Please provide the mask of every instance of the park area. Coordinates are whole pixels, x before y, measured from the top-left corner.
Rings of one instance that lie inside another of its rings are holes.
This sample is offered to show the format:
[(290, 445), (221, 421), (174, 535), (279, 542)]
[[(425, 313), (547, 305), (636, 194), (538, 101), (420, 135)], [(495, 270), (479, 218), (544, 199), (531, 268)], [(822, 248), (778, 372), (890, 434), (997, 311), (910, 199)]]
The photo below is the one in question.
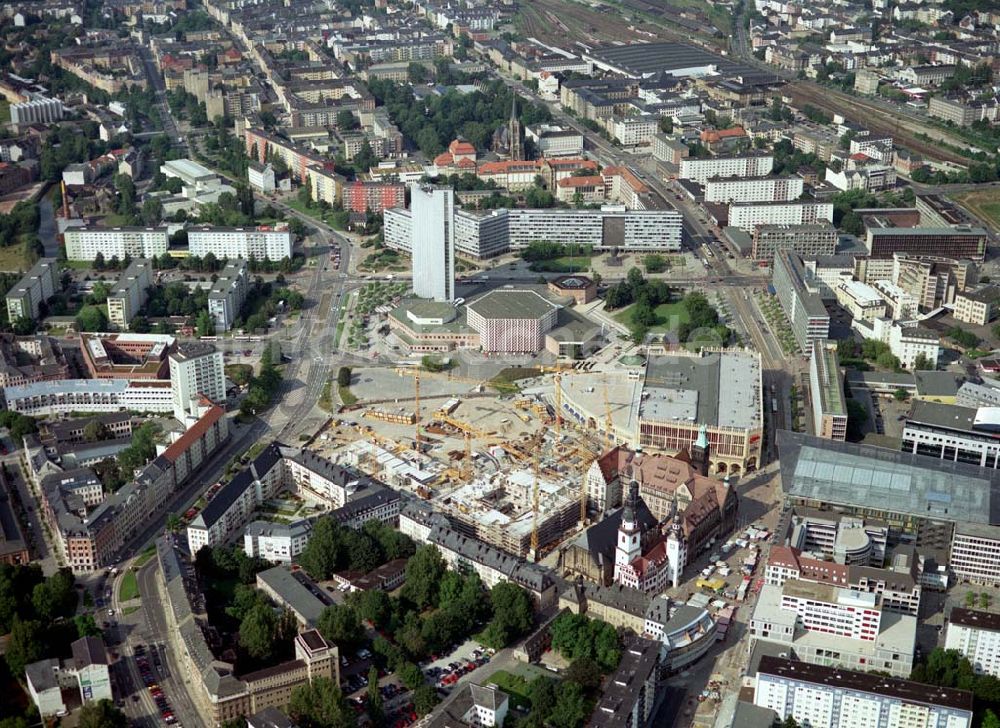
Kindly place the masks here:
[[(690, 322), (690, 316), (683, 300), (660, 304), (653, 309), (656, 317), (656, 323), (649, 327), (649, 331), (654, 333), (675, 332), (684, 324)], [(614, 314), (614, 319), (628, 327), (632, 322), (631, 316), (634, 304)]]
[(986, 223), (995, 231), (1000, 231), (1000, 189), (992, 188), (974, 190), (954, 195), (954, 200)]

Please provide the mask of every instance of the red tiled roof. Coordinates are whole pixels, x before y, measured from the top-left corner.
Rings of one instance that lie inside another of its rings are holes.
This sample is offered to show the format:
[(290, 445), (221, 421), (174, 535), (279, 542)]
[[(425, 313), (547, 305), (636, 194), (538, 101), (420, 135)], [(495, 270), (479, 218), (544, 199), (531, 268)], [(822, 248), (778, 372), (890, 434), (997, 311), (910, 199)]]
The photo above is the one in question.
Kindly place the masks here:
[(727, 138), (733, 138), (745, 136), (745, 130), (741, 127), (737, 126), (722, 130), (703, 130), (700, 135), (701, 141), (714, 142)]
[(559, 187), (567, 187), (603, 186), (605, 180), (600, 176), (586, 176), (584, 177), (569, 177), (559, 180), (557, 183)]
[(214, 404), (203, 416), (163, 452), (163, 457), (175, 463), (191, 446), (195, 442), (200, 438), (217, 422), (224, 416), (225, 412), (223, 408)]
[(457, 139), (452, 141), (447, 150), (453, 155), (475, 155), (476, 151), (475, 147), (467, 141)]

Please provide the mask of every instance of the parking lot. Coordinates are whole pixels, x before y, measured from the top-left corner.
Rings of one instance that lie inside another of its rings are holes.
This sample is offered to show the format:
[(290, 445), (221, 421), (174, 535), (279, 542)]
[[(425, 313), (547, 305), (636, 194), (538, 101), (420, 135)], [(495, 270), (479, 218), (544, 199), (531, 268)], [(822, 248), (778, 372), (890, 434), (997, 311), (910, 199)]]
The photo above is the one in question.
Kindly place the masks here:
[(489, 662), (493, 652), (470, 640), (460, 645), (449, 654), (419, 665), (425, 674), (439, 689), (449, 690), (463, 676)]

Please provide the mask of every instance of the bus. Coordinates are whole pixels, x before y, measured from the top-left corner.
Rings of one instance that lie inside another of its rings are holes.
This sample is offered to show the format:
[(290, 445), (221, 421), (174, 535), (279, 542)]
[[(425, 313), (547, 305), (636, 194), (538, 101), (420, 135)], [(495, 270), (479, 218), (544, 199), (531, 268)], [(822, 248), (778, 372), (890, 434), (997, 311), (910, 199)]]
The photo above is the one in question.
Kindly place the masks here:
[(772, 413), (777, 413), (778, 408), (777, 406), (777, 402), (776, 398), (772, 398)]

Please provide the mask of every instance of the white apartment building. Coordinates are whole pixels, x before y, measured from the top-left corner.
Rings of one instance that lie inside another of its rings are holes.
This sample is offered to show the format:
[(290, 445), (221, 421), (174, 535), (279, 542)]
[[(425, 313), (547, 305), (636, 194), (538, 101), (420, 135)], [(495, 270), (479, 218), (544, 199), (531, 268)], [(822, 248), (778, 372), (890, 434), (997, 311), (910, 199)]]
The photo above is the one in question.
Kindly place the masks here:
[(801, 177), (713, 178), (706, 181), (704, 187), (704, 198), (706, 202), (720, 203), (743, 202), (785, 202), (798, 199), (803, 193), (804, 181)]
[(854, 671), (817, 665), (764, 654), (760, 661), (754, 684), (754, 705), (774, 711), (781, 720), (792, 716), (798, 725), (828, 728), (878, 728), (882, 726), (906, 727), (971, 728), (973, 714), (973, 697), (971, 692), (957, 689), (933, 687), (903, 679), (875, 677), (865, 670)]
[(970, 661), (975, 672), (1000, 677), (1000, 614), (955, 607), (951, 611), (946, 628), (944, 649), (949, 650), (957, 650)]
[(219, 259), (225, 258), (229, 259), (240, 258), (247, 259), (279, 261), (292, 256), (292, 237), (285, 224), (269, 227), (243, 228), (198, 227), (187, 229), (189, 253), (193, 256), (203, 257), (209, 253), (213, 254)]
[(276, 183), (274, 170), (270, 163), (261, 164), (255, 161), (250, 161), (248, 165), (248, 182), (251, 188), (264, 194), (269, 194), (275, 191)]
[(231, 329), (235, 320), (238, 316), (245, 300), (249, 284), (248, 266), (246, 261), (242, 259), (236, 259), (228, 262), (216, 279), (208, 296), (208, 311), (213, 320), (216, 332), (223, 332)]
[(10, 118), (10, 123), (14, 125), (47, 124), (61, 120), (64, 115), (64, 107), (59, 99), (51, 99), (40, 97), (21, 103), (13, 104), (9, 106)]
[(916, 317), (919, 312), (919, 299), (913, 294), (888, 280), (881, 279), (873, 282), (872, 287), (886, 303), (886, 315), (893, 320), (908, 320)]
[(940, 336), (932, 330), (906, 322), (898, 322), (884, 316), (868, 321), (856, 319), (850, 324), (863, 338), (880, 340), (889, 345), (891, 353), (897, 357), (903, 367), (911, 369), (915, 366), (917, 358), (922, 355), (935, 365), (940, 354)]
[(248, 557), (259, 557), (270, 562), (289, 563), (303, 551), (311, 536), (312, 522), (307, 519), (300, 519), (289, 524), (266, 521), (255, 521), (247, 525), (244, 534), (244, 550)]
[(990, 285), (975, 290), (956, 293), (954, 301), (954, 316), (956, 320), (980, 326), (984, 326), (995, 318), (1000, 312), (1000, 286)]
[(158, 257), (167, 252), (169, 243), (167, 228), (120, 227), (112, 228), (81, 227), (67, 229), (64, 234), (67, 260), (93, 262), (99, 252), (107, 262), (114, 258), (123, 261), (126, 257), (135, 258), (151, 258)]
[(624, 147), (641, 146), (646, 146), (652, 143), (653, 136), (659, 131), (659, 117), (645, 114), (620, 117), (615, 117), (609, 125), (616, 140)]
[(226, 402), (226, 391), (223, 355), (210, 344), (202, 342), (188, 342), (180, 344), (169, 356), (170, 380), (174, 417), (183, 422), (196, 407), (203, 395), (214, 403), (222, 405)]
[(419, 297), (447, 303), (454, 300), (455, 256), (455, 222), (454, 191), (449, 188), (438, 188), (417, 184), (411, 184), (411, 242), (412, 278), (414, 293)]
[(816, 631), (864, 641), (875, 641), (879, 632), (881, 617), (881, 600), (878, 594), (800, 580), (789, 580), (784, 583), (781, 600), (781, 609), (794, 612), (801, 626), (808, 631)]
[(107, 299), (108, 319), (111, 325), (122, 331), (128, 330), (132, 321), (147, 300), (147, 292), (152, 283), (152, 261), (148, 259), (138, 259), (132, 261), (109, 294)]
[(7, 292), (6, 301), (8, 320), (12, 323), (21, 318), (38, 319), (40, 312), (40, 305), (54, 295), (59, 286), (58, 262), (53, 258), (42, 258)]
[(163, 380), (152, 380), (130, 381), (122, 379), (70, 379), (40, 382), (4, 388), (4, 395), (8, 409), (32, 416), (48, 416), (79, 412), (93, 413), (116, 412), (126, 410), (140, 412), (172, 412), (173, 406), (170, 383)]
[(847, 310), (855, 321), (865, 321), (869, 322), (886, 315), (886, 303), (873, 287), (856, 280), (845, 280), (840, 283), (836, 290), (837, 302)]
[(759, 225), (806, 225), (824, 222), (833, 223), (833, 204), (828, 202), (804, 201), (785, 202), (735, 203), (730, 204), (728, 214), (728, 224), (750, 233)]
[(313, 201), (324, 202), (332, 206), (341, 203), (345, 179), (332, 170), (328, 170), (318, 165), (313, 165), (306, 168), (306, 173)]
[(774, 157), (770, 155), (749, 155), (747, 156), (720, 156), (704, 158), (684, 158), (680, 160), (679, 178), (692, 180), (703, 185), (711, 178), (720, 177), (760, 177), (770, 174), (773, 168)]

